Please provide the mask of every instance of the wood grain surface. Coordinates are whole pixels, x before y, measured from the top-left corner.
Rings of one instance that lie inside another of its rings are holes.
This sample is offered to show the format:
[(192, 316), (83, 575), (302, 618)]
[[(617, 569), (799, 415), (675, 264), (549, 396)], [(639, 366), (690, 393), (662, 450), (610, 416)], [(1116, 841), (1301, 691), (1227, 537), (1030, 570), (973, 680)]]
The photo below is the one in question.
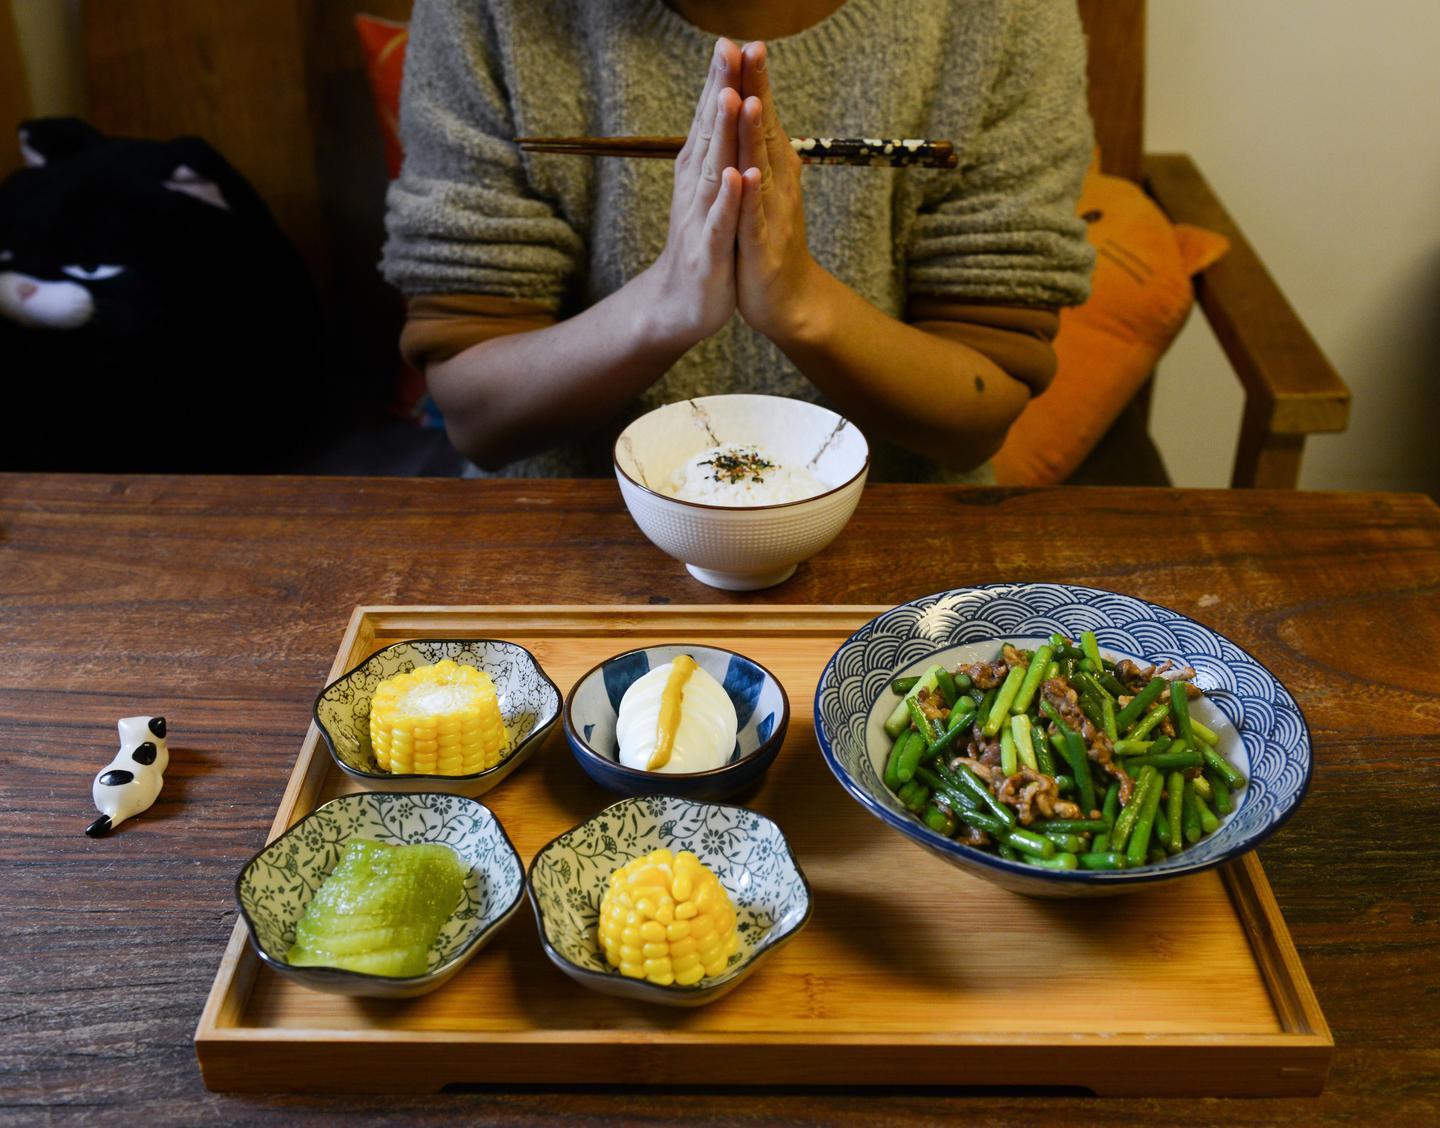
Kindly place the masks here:
[[(871, 486), (843, 536), (777, 590), (737, 597), (704, 588), (647, 543), (627, 517), (613, 484), (432, 480), (220, 479), (0, 476), (0, 754), (4, 758), (0, 956), (0, 1118), (9, 1123), (269, 1124), (350, 1120), (405, 1124), (473, 1119), (601, 1124), (649, 1121), (888, 1123), (901, 1118), (965, 1117), (972, 1124), (1434, 1123), (1440, 1116), (1440, 950), (1432, 857), (1440, 752), (1440, 510), (1423, 496), (1061, 489), (1027, 491)], [(338, 640), (357, 603), (892, 603), (943, 588), (1000, 579), (1082, 582), (1156, 600), (1199, 619), (1257, 655), (1294, 692), (1310, 723), (1318, 763), (1308, 800), (1260, 855), (1337, 1042), (1328, 1085), (1321, 1097), (1293, 1100), (1101, 1100), (1037, 1091), (804, 1089), (685, 1087), (663, 1090), (503, 1087), (419, 1097), (225, 1097), (203, 1090), (190, 1039), (235, 916), (231, 891), (237, 869), (263, 842)], [(172, 764), (157, 807), (107, 840), (85, 839), (90, 778), (112, 753), (117, 717), (162, 710), (172, 725)]]
[[(508, 926), (442, 989), (415, 1000), (385, 1002), (319, 993), (259, 965), (245, 927), (237, 925), (195, 1035), (206, 1086), (219, 1092), (435, 1092), (459, 1082), (613, 1083), (628, 1067), (635, 1083), (677, 1084), (701, 1074), (717, 1084), (789, 1084), (798, 1076), (822, 1084), (1027, 1084), (1039, 1060), (1051, 1079), (1107, 1095), (1311, 1095), (1321, 1090), (1333, 1044), (1256, 858), (1124, 899), (1122, 927), (1114, 900), (1053, 903), (1017, 896), (916, 850), (838, 788), (818, 749), (809, 708), (822, 670), (840, 643), (885, 607), (570, 605), (535, 608), (357, 608), (330, 670), (331, 681), (394, 641), (411, 638), (502, 638), (526, 647), (564, 695), (589, 670), (622, 650), (667, 643), (703, 643), (744, 653), (777, 675), (791, 703), (783, 747), (759, 786), (731, 799), (777, 820), (814, 892), (814, 919), (743, 987), (714, 1005), (679, 1012), (578, 989), (544, 957), (533, 928)], [(578, 772), (562, 738), (554, 732), (523, 767), (483, 797), (523, 859), (619, 798)], [(271, 836), (330, 800), (363, 789), (337, 767), (314, 727), (304, 739)], [(1004, 958), (1003, 976), (989, 960), (964, 958), (955, 940), (980, 924)]]

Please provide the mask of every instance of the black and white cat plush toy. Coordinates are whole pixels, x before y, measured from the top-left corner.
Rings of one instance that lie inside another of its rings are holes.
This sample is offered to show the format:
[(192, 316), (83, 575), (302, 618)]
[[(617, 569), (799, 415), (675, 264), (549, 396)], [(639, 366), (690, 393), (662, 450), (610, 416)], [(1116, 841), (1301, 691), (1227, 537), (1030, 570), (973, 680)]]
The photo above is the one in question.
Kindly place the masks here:
[(241, 471), (277, 468), (287, 462), (289, 443), (314, 423), (321, 324), (316, 296), (302, 261), (254, 189), (209, 144), (195, 137), (161, 141), (108, 138), (77, 118), (49, 118), (23, 123), (20, 138), (27, 165), (0, 184), (0, 470)]
[(166, 739), (167, 729), (164, 717), (135, 716), (121, 719), (118, 723), (120, 746), (112, 761), (96, 775), (92, 785), (92, 796), (95, 806), (102, 814), (85, 829), (88, 836), (99, 837), (127, 819), (149, 808), (158, 796), (169, 761)]

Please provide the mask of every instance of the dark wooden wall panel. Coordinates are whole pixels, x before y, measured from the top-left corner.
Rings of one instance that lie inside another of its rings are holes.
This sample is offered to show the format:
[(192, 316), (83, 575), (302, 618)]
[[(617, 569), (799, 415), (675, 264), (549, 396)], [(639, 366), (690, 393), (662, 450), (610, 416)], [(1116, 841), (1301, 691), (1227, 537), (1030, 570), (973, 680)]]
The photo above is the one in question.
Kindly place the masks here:
[(10, 0), (0, 0), (0, 178), (23, 164), (18, 151), (17, 127), (19, 122), (29, 116), (29, 108), (25, 74), (19, 51), (18, 39)]
[(411, 0), (316, 0), (311, 10), (309, 68), (315, 174), (321, 201), (320, 216), (330, 268), (329, 303), (332, 312), (328, 356), (342, 373), (345, 386), (365, 385), (372, 398), (387, 399), (399, 363), (398, 340), (404, 312), (399, 295), (382, 280), (377, 265), (383, 238), (384, 197), (387, 183), (382, 142), (353, 20), (357, 11), (396, 20), (409, 19)]
[(210, 141), (256, 186), (321, 280), (325, 275), (326, 257), (319, 225), (319, 203), (308, 97), (307, 4), (286, 0), (87, 0), (84, 18), (86, 65), (91, 120), (102, 130), (113, 134), (163, 138), (192, 132)]
[(401, 312), (397, 297), (383, 283), (376, 268), (381, 243), (385, 175), (381, 145), (352, 17), (360, 11), (397, 19), (409, 18), (410, 0), (86, 0), (84, 33), (91, 120), (111, 134), (163, 138), (191, 132), (209, 140), (253, 183), (308, 262), (326, 306), (327, 357), (347, 390), (381, 395), (394, 377)]

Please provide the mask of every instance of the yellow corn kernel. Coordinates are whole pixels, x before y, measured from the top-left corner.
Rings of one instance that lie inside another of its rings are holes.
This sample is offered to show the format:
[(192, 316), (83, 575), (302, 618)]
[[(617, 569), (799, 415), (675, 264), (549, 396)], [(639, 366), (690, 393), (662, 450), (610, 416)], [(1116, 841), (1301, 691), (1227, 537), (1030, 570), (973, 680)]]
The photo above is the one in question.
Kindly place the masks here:
[(735, 914), (728, 894), (713, 873), (691, 852), (660, 849), (620, 867), (611, 875), (600, 908), (598, 930), (600, 944), (608, 964), (628, 978), (643, 978), (658, 984), (688, 986), (722, 972), (739, 946)]
[(373, 753), (382, 770), (398, 774), (467, 775), (494, 767), (503, 757), (506, 736), (495, 687), (488, 673), (444, 658), (440, 662), (383, 680), (371, 698), (370, 731)]
[(696, 962), (685, 968), (681, 968), (677, 965), (673, 971), (675, 984), (682, 986), (689, 986), (699, 982), (705, 975), (705, 969)]
[(684, 938), (670, 943), (669, 948), (671, 957), (677, 959), (693, 955), (697, 949), (697, 942), (692, 938)]

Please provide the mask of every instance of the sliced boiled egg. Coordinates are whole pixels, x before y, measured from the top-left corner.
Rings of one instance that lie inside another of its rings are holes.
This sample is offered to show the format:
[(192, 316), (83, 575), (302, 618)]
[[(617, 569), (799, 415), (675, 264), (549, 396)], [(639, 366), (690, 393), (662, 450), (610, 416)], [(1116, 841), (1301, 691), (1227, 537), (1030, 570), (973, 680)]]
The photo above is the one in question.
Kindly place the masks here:
[(733, 753), (739, 723), (734, 705), (720, 683), (685, 654), (637, 678), (622, 698), (616, 725), (620, 763), (629, 768), (670, 773), (686, 773), (712, 770), (726, 765)]

